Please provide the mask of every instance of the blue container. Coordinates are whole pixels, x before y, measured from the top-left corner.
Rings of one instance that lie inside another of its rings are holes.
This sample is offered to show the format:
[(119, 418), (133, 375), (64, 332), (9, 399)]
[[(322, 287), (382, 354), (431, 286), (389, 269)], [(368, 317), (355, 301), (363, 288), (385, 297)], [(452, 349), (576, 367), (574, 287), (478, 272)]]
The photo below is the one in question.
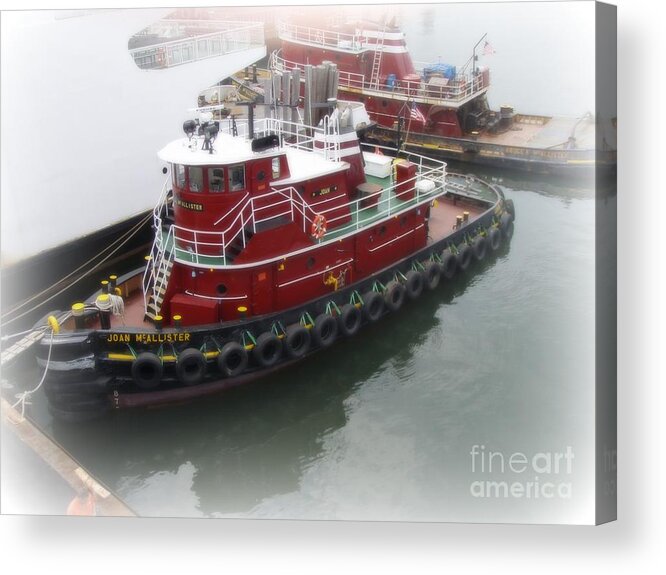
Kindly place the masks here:
[(389, 74), (387, 78), (387, 86), (392, 89), (395, 88), (397, 80), (396, 75), (397, 74)]

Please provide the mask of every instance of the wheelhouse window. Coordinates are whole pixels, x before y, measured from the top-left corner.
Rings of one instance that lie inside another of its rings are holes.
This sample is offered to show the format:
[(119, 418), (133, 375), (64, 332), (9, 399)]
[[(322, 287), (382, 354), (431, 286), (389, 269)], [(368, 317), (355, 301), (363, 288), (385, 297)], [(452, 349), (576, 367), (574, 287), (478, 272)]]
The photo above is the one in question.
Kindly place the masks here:
[(203, 192), (203, 168), (196, 166), (192, 166), (188, 168), (189, 190), (191, 192)]
[(173, 177), (174, 185), (179, 188), (183, 189), (185, 186), (185, 167), (179, 164), (174, 166), (173, 172)]
[(276, 179), (280, 177), (281, 170), (280, 167), (280, 156), (272, 158), (272, 179)]
[(238, 165), (233, 165), (228, 168), (228, 175), (229, 187), (228, 185), (230, 191), (237, 191), (245, 189), (245, 167), (243, 163)]
[(224, 192), (224, 173), (222, 168), (209, 168), (208, 173), (209, 191), (212, 193), (219, 193)]

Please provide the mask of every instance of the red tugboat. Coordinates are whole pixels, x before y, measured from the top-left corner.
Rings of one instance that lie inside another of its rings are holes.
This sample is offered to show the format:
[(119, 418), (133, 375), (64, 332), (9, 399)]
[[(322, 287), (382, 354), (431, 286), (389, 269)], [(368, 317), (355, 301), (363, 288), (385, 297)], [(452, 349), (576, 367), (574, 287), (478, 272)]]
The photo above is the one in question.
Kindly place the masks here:
[(282, 48), (271, 55), (270, 67), (273, 72), (303, 70), (305, 66), (333, 62), (339, 70), (339, 92), (342, 98), (363, 102), (376, 125), (367, 135), (367, 141), (398, 147), (404, 145), (409, 149), (431, 156), (465, 162), (544, 173), (569, 174), (592, 168), (614, 169), (616, 162), (616, 119), (599, 119), (587, 114), (579, 118), (571, 118), (516, 114), (511, 106), (502, 106), (498, 112), (489, 109), (487, 94), (490, 87), (490, 70), (476, 65), (477, 48), (484, 38), (479, 41), (469, 62), (460, 70), (454, 66), (439, 63), (414, 65), (408, 50), (404, 35), (394, 23), (355, 22), (319, 28), (293, 23), (279, 22), (277, 28)]
[(37, 362), (46, 369), (44, 388), (54, 417), (74, 421), (98, 417), (112, 409), (178, 402), (244, 383), (327, 348), (340, 338), (353, 337), (364, 325), (377, 321), (467, 268), (508, 242), (513, 232), (513, 206), (496, 187), (472, 177), (446, 174), (446, 164), (406, 152), (396, 159), (374, 147), (363, 150), (350, 119), (363, 105), (340, 102), (316, 127), (269, 118), (197, 122), (184, 122), (186, 137), (167, 145), (158, 155), (171, 169), (154, 212), (155, 239), (146, 267), (103, 283), (102, 289), (64, 313), (55, 311), (49, 319), (50, 330), (37, 345)]

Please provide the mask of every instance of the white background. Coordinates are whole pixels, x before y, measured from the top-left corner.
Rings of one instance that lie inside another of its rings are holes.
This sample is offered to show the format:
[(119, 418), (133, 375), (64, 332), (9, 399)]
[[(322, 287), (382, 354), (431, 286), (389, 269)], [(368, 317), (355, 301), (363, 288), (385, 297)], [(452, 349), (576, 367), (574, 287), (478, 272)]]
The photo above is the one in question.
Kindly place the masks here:
[[(593, 573), (663, 573), (666, 565), (662, 519), (666, 486), (666, 431), (662, 414), (666, 406), (662, 360), (664, 353), (664, 251), (666, 247), (663, 167), (666, 163), (663, 144), (666, 91), (664, 84), (666, 49), (659, 1), (618, 0), (619, 208), (619, 517), (617, 522), (596, 528), (552, 526), (258, 521), (232, 520), (123, 520), (110, 518), (0, 517), (0, 560), (2, 567), (14, 567), (14, 572), (171, 573), (230, 572), (311, 573), (418, 573), (438, 570), (454, 573)], [(109, 6), (88, 1), (67, 3), (66, 8)], [(23, 2), (21, 8), (49, 7), (47, 3)], [(2, 8), (19, 8), (19, 3), (2, 0)], [(171, 3), (140, 1), (143, 6), (163, 6)]]

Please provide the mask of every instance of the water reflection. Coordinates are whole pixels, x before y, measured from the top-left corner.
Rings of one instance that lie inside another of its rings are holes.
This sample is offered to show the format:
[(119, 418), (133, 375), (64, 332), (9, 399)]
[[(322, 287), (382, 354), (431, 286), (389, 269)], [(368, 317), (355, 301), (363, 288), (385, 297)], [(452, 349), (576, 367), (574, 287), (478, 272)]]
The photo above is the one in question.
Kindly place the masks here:
[(175, 407), (114, 413), (111, 418), (85, 425), (72, 426), (53, 421), (48, 422), (54, 437), (126, 500), (140, 515), (183, 516), (245, 514), (266, 499), (297, 490), (304, 470), (321, 458), (325, 439), (344, 427), (354, 410), (354, 392), (367, 381), (379, 379), (397, 387), (413, 378), (416, 368), (413, 354), (425, 343), (438, 347), (442, 336), (438, 308), (450, 304), (499, 259), (508, 256), (507, 247), (500, 254), (432, 292), (425, 293), (418, 302), (364, 330), (357, 337), (336, 344), (333, 348), (267, 380), (229, 391), (218, 397)]

